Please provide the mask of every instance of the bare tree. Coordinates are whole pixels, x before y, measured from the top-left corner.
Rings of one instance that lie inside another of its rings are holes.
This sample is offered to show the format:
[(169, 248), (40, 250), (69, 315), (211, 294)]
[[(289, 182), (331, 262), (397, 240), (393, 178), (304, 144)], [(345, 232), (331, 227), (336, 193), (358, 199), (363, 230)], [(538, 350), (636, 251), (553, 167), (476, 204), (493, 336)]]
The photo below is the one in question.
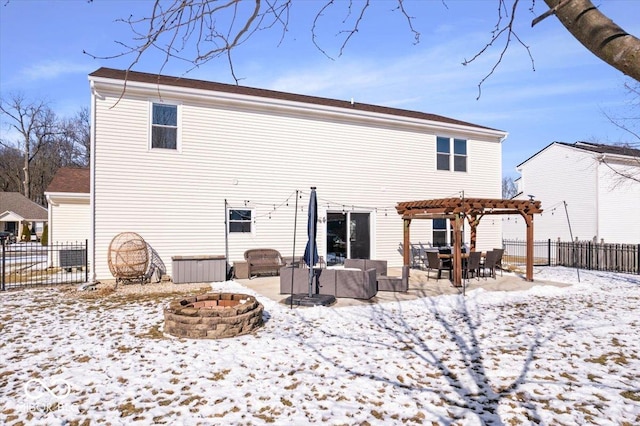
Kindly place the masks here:
[(40, 204), (45, 205), (44, 192), (59, 167), (87, 167), (89, 163), (90, 130), (88, 109), (84, 108), (70, 119), (59, 118), (44, 101), (29, 102), (21, 95), (13, 95), (7, 100), (0, 99), (0, 113), (7, 116), (8, 135), (16, 135), (0, 140), (0, 185), (4, 191), (22, 192), (25, 196)]
[(640, 81), (640, 39), (628, 33), (603, 14), (599, 10), (590, 0), (544, 0), (563, 25), (575, 38), (597, 57), (636, 81)]
[[(239, 80), (233, 67), (232, 52), (260, 31), (275, 30), (280, 31), (280, 41), (284, 39), (289, 28), (289, 21), (294, 4), (293, 0), (259, 0), (249, 1), (227, 0), (173, 0), (169, 2), (155, 0), (149, 16), (139, 18), (131, 16), (119, 21), (128, 25), (134, 35), (132, 44), (119, 42), (123, 50), (116, 55), (100, 57), (104, 59), (133, 55), (128, 69), (132, 69), (149, 49), (156, 49), (164, 53), (164, 60), (160, 67), (159, 73), (171, 59), (185, 60), (194, 68), (220, 57), (227, 59), (233, 77), (237, 84)], [(571, 34), (593, 53), (607, 63), (634, 79), (640, 82), (640, 40), (622, 29), (598, 10), (590, 0), (544, 0), (551, 9), (533, 21), (532, 26), (549, 16), (555, 15)], [(344, 15), (341, 21), (342, 28), (338, 33), (340, 56), (351, 39), (356, 36), (370, 9), (381, 4), (368, 0), (360, 2), (326, 0), (313, 3), (318, 9), (310, 25), (310, 37), (315, 46), (324, 54), (329, 56), (319, 41), (322, 24), (331, 11)], [(528, 47), (515, 30), (516, 17), (522, 0), (496, 0), (498, 6), (496, 23), (486, 44), (469, 59), (464, 60), (463, 65), (471, 63), (492, 47), (500, 49), (499, 57), (485, 77), (480, 82), (478, 86), (480, 92), (482, 83), (494, 73), (512, 43), (516, 42), (526, 49), (533, 65), (533, 60)], [(394, 3), (383, 3), (386, 8), (393, 4), (391, 11), (400, 14), (406, 24), (407, 30), (413, 34), (416, 43), (420, 42), (420, 34), (413, 26), (414, 18), (406, 8), (410, 5), (403, 0), (394, 0)], [(536, 0), (530, 0), (531, 11)], [(446, 0), (440, 3), (446, 7)]]
[(21, 192), (23, 188), (22, 185), (22, 171), (23, 157), (18, 149), (11, 147), (0, 145), (0, 190), (4, 192)]
[(57, 154), (60, 158), (60, 167), (88, 167), (90, 155), (90, 129), (89, 112), (88, 108), (83, 107), (74, 117), (62, 120), (59, 125), (60, 129), (60, 133), (56, 139), (56, 143), (58, 147)]
[(517, 195), (518, 193), (517, 187), (512, 177), (508, 176), (507, 177), (503, 177), (502, 182), (502, 195), (503, 199), (510, 199)]
[(596, 159), (618, 177), (618, 183), (623, 183), (627, 181), (634, 181), (640, 183), (640, 82), (624, 83), (629, 97), (629, 107), (624, 115), (613, 115), (603, 111), (604, 116), (615, 126), (624, 131), (628, 138), (628, 140), (619, 144), (614, 148), (616, 155), (609, 155), (597, 154)]
[(6, 147), (18, 148), (23, 156), (23, 195), (30, 199), (31, 183), (31, 165), (35, 158), (43, 147), (52, 140), (56, 131), (56, 118), (54, 113), (44, 101), (29, 102), (21, 95), (11, 95), (9, 100), (0, 99), (0, 113), (9, 117), (10, 121), (9, 127), (18, 133), (18, 138), (15, 142), (0, 140), (0, 144)]

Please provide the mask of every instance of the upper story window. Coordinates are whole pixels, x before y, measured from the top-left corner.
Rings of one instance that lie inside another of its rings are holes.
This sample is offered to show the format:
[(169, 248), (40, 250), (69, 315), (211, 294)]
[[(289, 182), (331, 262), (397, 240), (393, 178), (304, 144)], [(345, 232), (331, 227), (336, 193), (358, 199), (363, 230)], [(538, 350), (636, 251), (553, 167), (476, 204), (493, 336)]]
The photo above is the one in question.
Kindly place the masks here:
[(252, 233), (253, 211), (249, 209), (228, 209), (229, 225), (229, 233)]
[(450, 170), (462, 172), (467, 172), (467, 140), (464, 139), (452, 138), (437, 136), (437, 170)]
[(177, 105), (172, 105), (153, 103), (152, 108), (151, 139), (151, 148), (177, 149), (178, 129), (178, 109)]

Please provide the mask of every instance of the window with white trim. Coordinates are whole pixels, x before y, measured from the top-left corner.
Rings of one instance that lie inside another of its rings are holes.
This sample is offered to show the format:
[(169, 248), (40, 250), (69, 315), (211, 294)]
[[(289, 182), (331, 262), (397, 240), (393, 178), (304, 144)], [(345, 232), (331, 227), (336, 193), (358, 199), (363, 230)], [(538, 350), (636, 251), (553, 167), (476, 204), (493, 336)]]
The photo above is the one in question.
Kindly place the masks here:
[(458, 172), (467, 172), (467, 140), (465, 139), (453, 138), (437, 136), (437, 152), (436, 157), (437, 170), (452, 170)]
[(434, 247), (448, 246), (452, 244), (453, 238), (453, 229), (450, 225), (449, 220), (445, 219), (432, 219), (432, 243)]
[(168, 149), (176, 150), (178, 143), (178, 106), (176, 105), (153, 103), (152, 108), (151, 137), (151, 148)]
[(229, 233), (252, 233), (253, 215), (253, 210), (249, 209), (229, 209), (228, 212), (228, 219)]

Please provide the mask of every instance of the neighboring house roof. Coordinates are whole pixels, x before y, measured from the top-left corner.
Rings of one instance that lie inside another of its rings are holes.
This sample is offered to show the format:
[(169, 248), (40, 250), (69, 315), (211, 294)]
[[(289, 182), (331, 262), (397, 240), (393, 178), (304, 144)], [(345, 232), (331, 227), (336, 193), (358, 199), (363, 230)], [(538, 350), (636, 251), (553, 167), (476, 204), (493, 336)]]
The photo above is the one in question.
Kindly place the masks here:
[(48, 221), (48, 214), (47, 209), (30, 200), (19, 192), (0, 192), (0, 219), (4, 216), (18, 216), (24, 220), (33, 221)]
[(228, 84), (191, 79), (130, 71), (120, 70), (102, 67), (90, 74), (90, 77), (97, 77), (125, 81), (145, 83), (160, 85), (177, 86), (187, 88), (222, 92), (297, 102), (333, 107), (413, 118), (431, 121), (497, 131), (499, 130), (438, 115), (414, 111), (333, 99), (268, 90)]
[(50, 193), (90, 193), (90, 168), (70, 168), (64, 167), (59, 169), (58, 169), (52, 180), (48, 186), (45, 192)]
[(613, 145), (599, 144), (579, 141), (572, 144), (570, 143), (560, 142), (554, 141), (516, 166), (516, 170), (533, 158), (553, 146), (563, 146), (578, 150), (604, 154), (610, 154), (618, 156), (623, 156), (633, 158), (640, 158), (640, 149), (636, 149), (629, 146), (621, 145)]

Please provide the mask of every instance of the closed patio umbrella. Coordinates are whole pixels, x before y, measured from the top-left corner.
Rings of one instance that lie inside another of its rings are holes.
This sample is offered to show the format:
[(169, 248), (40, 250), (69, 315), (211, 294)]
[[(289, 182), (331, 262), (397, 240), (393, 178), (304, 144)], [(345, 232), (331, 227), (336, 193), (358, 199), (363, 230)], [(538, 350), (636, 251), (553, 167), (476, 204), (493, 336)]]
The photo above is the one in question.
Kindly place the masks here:
[(316, 187), (311, 187), (311, 192), (309, 201), (308, 216), (308, 241), (305, 249), (304, 258), (305, 263), (309, 266), (309, 289), (308, 296), (312, 298), (313, 292), (313, 286), (314, 270), (313, 268), (319, 259), (318, 254), (316, 241), (317, 229), (316, 222), (317, 224), (317, 206)]

